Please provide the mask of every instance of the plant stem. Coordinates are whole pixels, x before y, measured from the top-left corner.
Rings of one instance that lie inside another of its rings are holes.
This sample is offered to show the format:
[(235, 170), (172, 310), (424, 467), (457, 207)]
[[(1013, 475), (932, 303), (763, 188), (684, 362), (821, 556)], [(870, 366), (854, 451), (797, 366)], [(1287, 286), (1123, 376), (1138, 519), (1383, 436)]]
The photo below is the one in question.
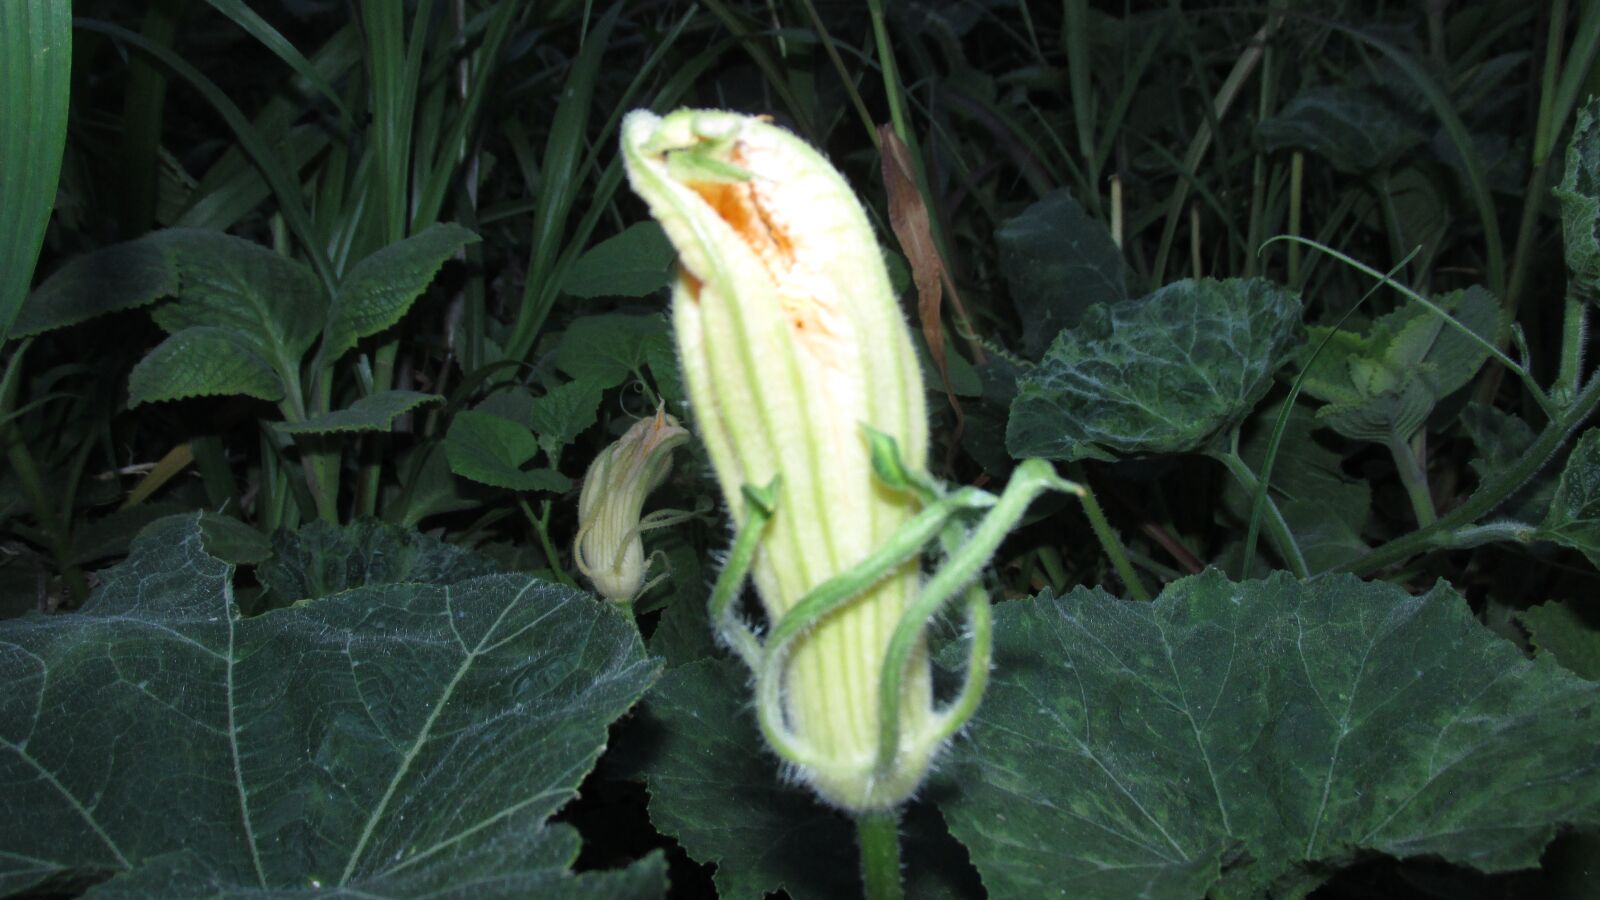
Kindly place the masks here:
[(898, 812), (892, 810), (860, 814), (856, 819), (865, 900), (904, 900), (904, 890), (901, 871)]
[[(1279, 554), (1295, 576), (1304, 580), (1310, 576), (1308, 566), (1285, 520), (1269, 491), (1263, 493), (1267, 530)], [(1222, 463), (1249, 494), (1254, 497), (1259, 487), (1259, 480), (1249, 466), (1235, 451), (1219, 451), (1211, 454), (1213, 458)], [(1240, 573), (1246, 577), (1249, 573)]]
[(549, 520), (551, 512), (551, 504), (548, 500), (541, 502), (541, 515), (535, 516), (527, 501), (519, 498), (519, 505), (532, 526), (553, 573), (559, 582), (570, 587), (577, 588), (578, 586), (561, 564), (559, 554), (549, 538)]
[(1103, 548), (1110, 558), (1114, 568), (1126, 586), (1131, 596), (1140, 601), (1150, 601), (1152, 596), (1131, 564), (1124, 546), (1109, 524), (1091, 488), (1082, 464), (1076, 462), (1069, 465), (1069, 477), (1081, 487), (1080, 499), (1084, 512)]
[[(1419, 527), (1431, 525), (1437, 518), (1424, 467), (1420, 459), (1420, 453), (1399, 436), (1391, 434), (1386, 444), (1396, 465), (1397, 471), (1410, 499)], [(1420, 441), (1426, 432), (1419, 432)]]
[(1364, 575), (1443, 545), (1451, 545), (1449, 535), (1492, 510), (1511, 495), (1549, 461), (1570, 436), (1600, 405), (1600, 376), (1591, 379), (1571, 405), (1560, 411), (1534, 442), (1512, 465), (1500, 469), (1460, 506), (1438, 519), (1431, 525), (1383, 544), (1359, 559), (1337, 566), (1335, 570)]
[(1568, 403), (1577, 393), (1578, 386), (1581, 382), (1584, 352), (1587, 336), (1587, 291), (1573, 278), (1565, 302), (1561, 354), (1557, 379), (1550, 392), (1558, 404)]

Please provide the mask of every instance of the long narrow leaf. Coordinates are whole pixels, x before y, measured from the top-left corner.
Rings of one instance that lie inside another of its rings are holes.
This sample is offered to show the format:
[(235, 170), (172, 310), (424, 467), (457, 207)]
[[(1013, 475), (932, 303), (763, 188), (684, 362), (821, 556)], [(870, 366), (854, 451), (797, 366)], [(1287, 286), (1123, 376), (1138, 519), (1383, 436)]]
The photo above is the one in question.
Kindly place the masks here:
[(0, 4), (0, 218), (0, 339), (3, 346), (28, 290), (54, 201), (65, 141), (71, 64), (70, 4), (64, 0), (9, 0)]

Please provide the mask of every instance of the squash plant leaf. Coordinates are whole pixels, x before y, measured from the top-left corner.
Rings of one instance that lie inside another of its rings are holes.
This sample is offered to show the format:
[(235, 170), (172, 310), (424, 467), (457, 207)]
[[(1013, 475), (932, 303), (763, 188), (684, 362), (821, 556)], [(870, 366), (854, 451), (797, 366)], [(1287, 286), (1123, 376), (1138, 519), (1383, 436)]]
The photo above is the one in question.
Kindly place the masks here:
[(595, 245), (581, 255), (573, 264), (562, 284), (565, 293), (580, 298), (611, 297), (644, 297), (667, 287), (671, 282), (676, 253), (658, 223), (648, 220), (633, 224), (618, 234)]
[(531, 400), (528, 411), (528, 423), (537, 436), (538, 442), (554, 466), (559, 466), (559, 453), (581, 433), (595, 422), (604, 391), (593, 382), (579, 380), (553, 387), (544, 395)]
[(275, 422), (275, 427), (288, 434), (321, 434), (367, 432), (389, 432), (397, 418), (421, 406), (443, 400), (441, 395), (405, 390), (387, 390), (357, 399), (348, 407), (293, 424)]
[(96, 896), (284, 895), (328, 889), (347, 896), (595, 896), (601, 887), (620, 896), (660, 896), (665, 863), (656, 855), (594, 884), (568, 870), (580, 849), (577, 832), (548, 818), (572, 796), (606, 744), (607, 728), (641, 696), (657, 673), (627, 617), (576, 591), (519, 575), (491, 575), (450, 584), (375, 584), (245, 619), (234, 603), (234, 568), (205, 552), (196, 516), (155, 522), (136, 540), (129, 560), (103, 573), (102, 585), (80, 612), (0, 621), (0, 665), (8, 676), (0, 702), (0, 772), (10, 804), (29, 813), (0, 819), (0, 893), (98, 880)]
[(1126, 264), (1104, 224), (1091, 217), (1065, 188), (1047, 194), (1021, 213), (1003, 222), (994, 234), (1012, 302), (1021, 318), (1024, 354), (1036, 360), (1057, 333), (1076, 324), (1095, 303), (1115, 304), (1128, 298)]
[(281, 400), (285, 393), (283, 381), (275, 367), (257, 352), (258, 348), (232, 329), (213, 326), (196, 326), (177, 331), (152, 350), (129, 372), (129, 405), (204, 396), (247, 396), (269, 401)]
[(998, 606), (994, 681), (964, 740), (954, 746), (953, 796), (941, 807), (995, 897), (1094, 897), (1303, 896), (1336, 869), (1366, 856), (1433, 857), (1491, 872), (1531, 866), (1564, 823), (1600, 823), (1600, 686), (1573, 677), (1547, 658), (1530, 660), (1478, 623), (1461, 597), (1443, 583), (1417, 598), (1392, 585), (1337, 575), (1302, 584), (1284, 574), (1236, 585), (1215, 571), (1173, 582), (1154, 603), (1123, 602), (1095, 588)]
[[(629, 723), (629, 736), (650, 795), (650, 819), (657, 829), (676, 838), (693, 860), (716, 863), (715, 883), (721, 900), (759, 900), (782, 888), (795, 900), (830, 900), (862, 894), (852, 822), (846, 815), (819, 803), (807, 789), (785, 782), (748, 709), (747, 672), (736, 660), (702, 659), (669, 669), (649, 695), (640, 714)], [(936, 825), (937, 816), (912, 816), (906, 818), (902, 835), (907, 866), (906, 896), (934, 900), (972, 895), (956, 887), (966, 875), (959, 848)]]
[(431, 226), (417, 234), (375, 252), (352, 265), (339, 285), (335, 302), (328, 318), (324, 357), (331, 362), (353, 347), (362, 338), (381, 332), (397, 323), (433, 280), (444, 263), (467, 245), (480, 239), (472, 231), (453, 223), (439, 223)]
[(1370, 91), (1348, 86), (1318, 86), (1302, 90), (1275, 115), (1261, 122), (1257, 129), (1257, 136), (1267, 151), (1289, 148), (1304, 149), (1327, 160), (1335, 169), (1350, 174), (1363, 174), (1390, 167), (1425, 141), (1425, 135), (1411, 124), (1410, 120)]
[(1567, 669), (1590, 681), (1600, 681), (1600, 618), (1592, 603), (1575, 603), (1567, 601), (1550, 601), (1518, 613), (1516, 619), (1527, 629), (1532, 643), (1538, 650), (1550, 653)]
[(1538, 532), (1540, 537), (1581, 551), (1593, 566), (1600, 567), (1600, 428), (1592, 428), (1584, 432), (1569, 456), (1556, 487), (1553, 499)]
[(1566, 263), (1591, 300), (1596, 299), (1596, 290), (1600, 288), (1600, 125), (1597, 121), (1600, 99), (1591, 99), (1578, 113), (1566, 155), (1565, 173), (1561, 183), (1552, 192), (1559, 202), (1562, 220)]
[(538, 440), (526, 426), (506, 418), (482, 411), (470, 410), (455, 415), (445, 439), (445, 450), (451, 471), (460, 476), (487, 485), (518, 491), (544, 491), (563, 492), (571, 487), (571, 480), (551, 467), (528, 469), (523, 467), (541, 451)]
[(1006, 446), (1015, 458), (1112, 459), (1120, 455), (1187, 452), (1201, 447), (1213, 436), (1242, 420), (1266, 390), (1298, 334), (1300, 309), (1298, 298), (1284, 289), (1260, 279), (1204, 280), (1177, 281), (1139, 300), (1090, 308), (1078, 325), (1059, 334), (1039, 365), (1021, 376), (1007, 427)]

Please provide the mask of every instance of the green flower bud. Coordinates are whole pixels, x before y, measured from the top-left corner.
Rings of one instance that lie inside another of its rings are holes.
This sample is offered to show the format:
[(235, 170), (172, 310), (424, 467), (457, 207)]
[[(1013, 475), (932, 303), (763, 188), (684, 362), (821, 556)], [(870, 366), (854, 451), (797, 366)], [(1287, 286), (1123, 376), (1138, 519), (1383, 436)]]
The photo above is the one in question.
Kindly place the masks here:
[(653, 417), (639, 420), (617, 441), (607, 447), (593, 460), (585, 476), (579, 500), (579, 531), (574, 544), (574, 562), (602, 596), (617, 603), (630, 603), (643, 588), (646, 565), (643, 553), (641, 516), (645, 498), (670, 474), (672, 449), (688, 439), (688, 433), (676, 420), (659, 409)]
[[(776, 506), (750, 570), (766, 612), (774, 623), (812, 589), (859, 563), (917, 513), (917, 501), (877, 480), (864, 425), (895, 439), (908, 469), (925, 469), (928, 438), (923, 386), (909, 331), (888, 280), (877, 240), (853, 191), (821, 155), (795, 136), (756, 117), (714, 111), (678, 110), (663, 118), (638, 110), (624, 120), (622, 144), (629, 180), (678, 250), (681, 268), (673, 299), (673, 320), (696, 430), (708, 449), (725, 500), (739, 526), (745, 515), (742, 488), (777, 483)], [(804, 757), (799, 773), (823, 798), (850, 810), (885, 808), (903, 802), (923, 779), (937, 745), (927, 649), (919, 640), (900, 688), (900, 752), (889, 769), (874, 765), (879, 745), (879, 688), (890, 635), (920, 589), (920, 568), (913, 558), (795, 640), (782, 679), (783, 717)]]

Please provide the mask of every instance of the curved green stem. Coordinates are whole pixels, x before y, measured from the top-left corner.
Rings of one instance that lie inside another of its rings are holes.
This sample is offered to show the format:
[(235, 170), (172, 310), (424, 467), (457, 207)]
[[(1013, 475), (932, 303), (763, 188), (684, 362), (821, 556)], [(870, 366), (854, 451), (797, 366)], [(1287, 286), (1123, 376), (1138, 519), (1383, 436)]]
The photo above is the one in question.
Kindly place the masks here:
[(1431, 525), (1437, 517), (1425, 469), (1417, 451), (1402, 438), (1397, 435), (1391, 435), (1385, 443), (1396, 465), (1398, 475), (1408, 494), (1419, 528)]
[(1438, 519), (1431, 525), (1390, 541), (1357, 559), (1339, 566), (1334, 569), (1364, 575), (1448, 543), (1446, 536), (1472, 523), (1504, 501), (1549, 461), (1570, 436), (1600, 405), (1600, 376), (1591, 379), (1571, 405), (1562, 410), (1540, 434), (1533, 444), (1511, 465), (1500, 469), (1461, 505)]
[(744, 489), (746, 520), (737, 533), (727, 561), (717, 579), (708, 605), (709, 617), (719, 636), (746, 664), (753, 672), (759, 672), (763, 660), (760, 641), (749, 627), (737, 617), (732, 608), (732, 603), (750, 567), (776, 503), (778, 481), (775, 477), (764, 489), (747, 485)]
[(1092, 528), (1117, 573), (1133, 598), (1142, 602), (1152, 600), (1152, 595), (1131, 564), (1124, 545), (1112, 529), (1091, 488), (1081, 463), (1073, 463), (1069, 468), (1070, 474), (1081, 490), (1079, 497)]
[(893, 810), (860, 814), (856, 819), (865, 900), (901, 900), (905, 896), (901, 868), (898, 814)]
[(1034, 499), (1046, 490), (1056, 489), (1082, 496), (1082, 486), (1060, 479), (1046, 461), (1029, 458), (1021, 463), (993, 508), (977, 526), (966, 541), (950, 555), (944, 566), (925, 583), (921, 592), (902, 616), (890, 640), (879, 683), (879, 748), (877, 764), (881, 769), (891, 769), (899, 751), (899, 712), (901, 687), (907, 665), (924, 627), (944, 603), (981, 570)]
[[(1306, 579), (1310, 575), (1307, 563), (1285, 519), (1269, 492), (1262, 492), (1268, 532), (1279, 554), (1296, 578)], [(1209, 454), (1224, 465), (1249, 495), (1256, 496), (1261, 484), (1255, 474), (1235, 450), (1213, 452)]]

